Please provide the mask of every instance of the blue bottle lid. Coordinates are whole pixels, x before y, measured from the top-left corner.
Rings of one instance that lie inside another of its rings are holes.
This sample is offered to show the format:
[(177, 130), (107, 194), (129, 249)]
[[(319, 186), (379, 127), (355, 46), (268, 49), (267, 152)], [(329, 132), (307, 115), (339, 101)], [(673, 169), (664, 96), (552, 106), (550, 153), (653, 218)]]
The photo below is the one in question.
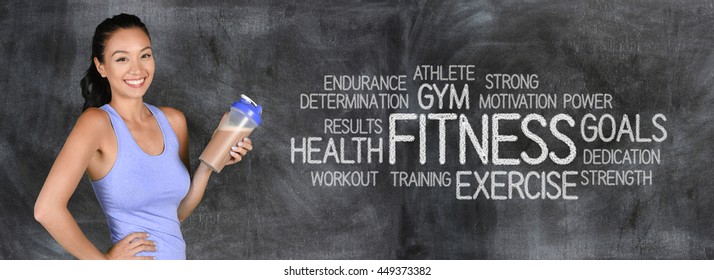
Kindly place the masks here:
[(244, 113), (249, 117), (260, 127), (261, 121), (262, 107), (254, 102), (254, 101), (245, 95), (241, 94), (241, 99), (238, 101), (233, 103), (232, 107), (234, 107)]

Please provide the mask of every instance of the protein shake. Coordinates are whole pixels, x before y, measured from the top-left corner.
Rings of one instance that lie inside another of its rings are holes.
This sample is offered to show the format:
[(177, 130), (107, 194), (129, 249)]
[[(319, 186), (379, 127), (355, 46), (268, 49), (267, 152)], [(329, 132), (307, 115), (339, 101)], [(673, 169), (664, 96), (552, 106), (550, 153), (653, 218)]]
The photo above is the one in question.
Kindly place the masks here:
[(221, 123), (199, 158), (203, 162), (207, 164), (214, 172), (219, 173), (225, 165), (230, 159), (230, 148), (235, 145), (250, 134), (261, 122), (262, 107), (258, 105), (245, 95), (241, 95), (240, 101), (236, 102), (232, 105), (228, 118), (221, 122)]

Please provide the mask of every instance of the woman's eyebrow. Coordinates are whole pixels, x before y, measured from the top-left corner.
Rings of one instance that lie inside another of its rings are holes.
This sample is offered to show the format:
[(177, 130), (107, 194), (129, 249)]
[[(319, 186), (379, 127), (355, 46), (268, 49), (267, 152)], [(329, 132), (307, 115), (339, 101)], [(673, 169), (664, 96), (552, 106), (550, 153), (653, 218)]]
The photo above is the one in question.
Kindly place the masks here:
[[(113, 52), (111, 56), (113, 56), (118, 53), (123, 53), (128, 54), (128, 52), (126, 51), (120, 50), (116, 50), (118, 51)], [(149, 46), (145, 47), (138, 52), (142, 52), (148, 49), (150, 50), (151, 48), (152, 47)]]
[(121, 53), (125, 53), (125, 54), (129, 52), (126, 51), (118, 50), (114, 52), (113, 51), (112, 56), (114, 56), (116, 54)]

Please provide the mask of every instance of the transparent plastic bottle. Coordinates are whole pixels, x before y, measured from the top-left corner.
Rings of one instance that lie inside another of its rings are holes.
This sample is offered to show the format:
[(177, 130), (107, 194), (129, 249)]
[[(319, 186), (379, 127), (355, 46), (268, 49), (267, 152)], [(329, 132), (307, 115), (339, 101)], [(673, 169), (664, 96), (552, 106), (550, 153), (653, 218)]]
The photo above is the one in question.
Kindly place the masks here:
[(199, 158), (203, 162), (211, 168), (214, 172), (219, 173), (230, 159), (230, 148), (235, 145), (244, 138), (251, 134), (252, 131), (261, 124), (262, 107), (245, 95), (241, 95), (241, 99), (231, 105), (229, 116), (221, 122), (211, 139)]

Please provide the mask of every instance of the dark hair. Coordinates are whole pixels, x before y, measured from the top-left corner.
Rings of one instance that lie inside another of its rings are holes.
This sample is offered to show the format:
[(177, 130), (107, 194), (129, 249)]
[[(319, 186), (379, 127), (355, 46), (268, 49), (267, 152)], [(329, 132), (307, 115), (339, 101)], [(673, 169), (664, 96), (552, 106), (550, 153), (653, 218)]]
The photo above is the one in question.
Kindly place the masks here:
[(100, 75), (94, 63), (93, 58), (97, 58), (103, 64), (104, 58), (105, 45), (107, 41), (115, 31), (121, 29), (138, 28), (145, 32), (150, 41), (149, 33), (146, 27), (137, 16), (122, 13), (106, 19), (97, 26), (92, 41), (92, 52), (90, 60), (90, 65), (80, 83), (82, 94), (85, 100), (82, 112), (90, 107), (99, 107), (111, 101), (111, 90), (108, 80)]

